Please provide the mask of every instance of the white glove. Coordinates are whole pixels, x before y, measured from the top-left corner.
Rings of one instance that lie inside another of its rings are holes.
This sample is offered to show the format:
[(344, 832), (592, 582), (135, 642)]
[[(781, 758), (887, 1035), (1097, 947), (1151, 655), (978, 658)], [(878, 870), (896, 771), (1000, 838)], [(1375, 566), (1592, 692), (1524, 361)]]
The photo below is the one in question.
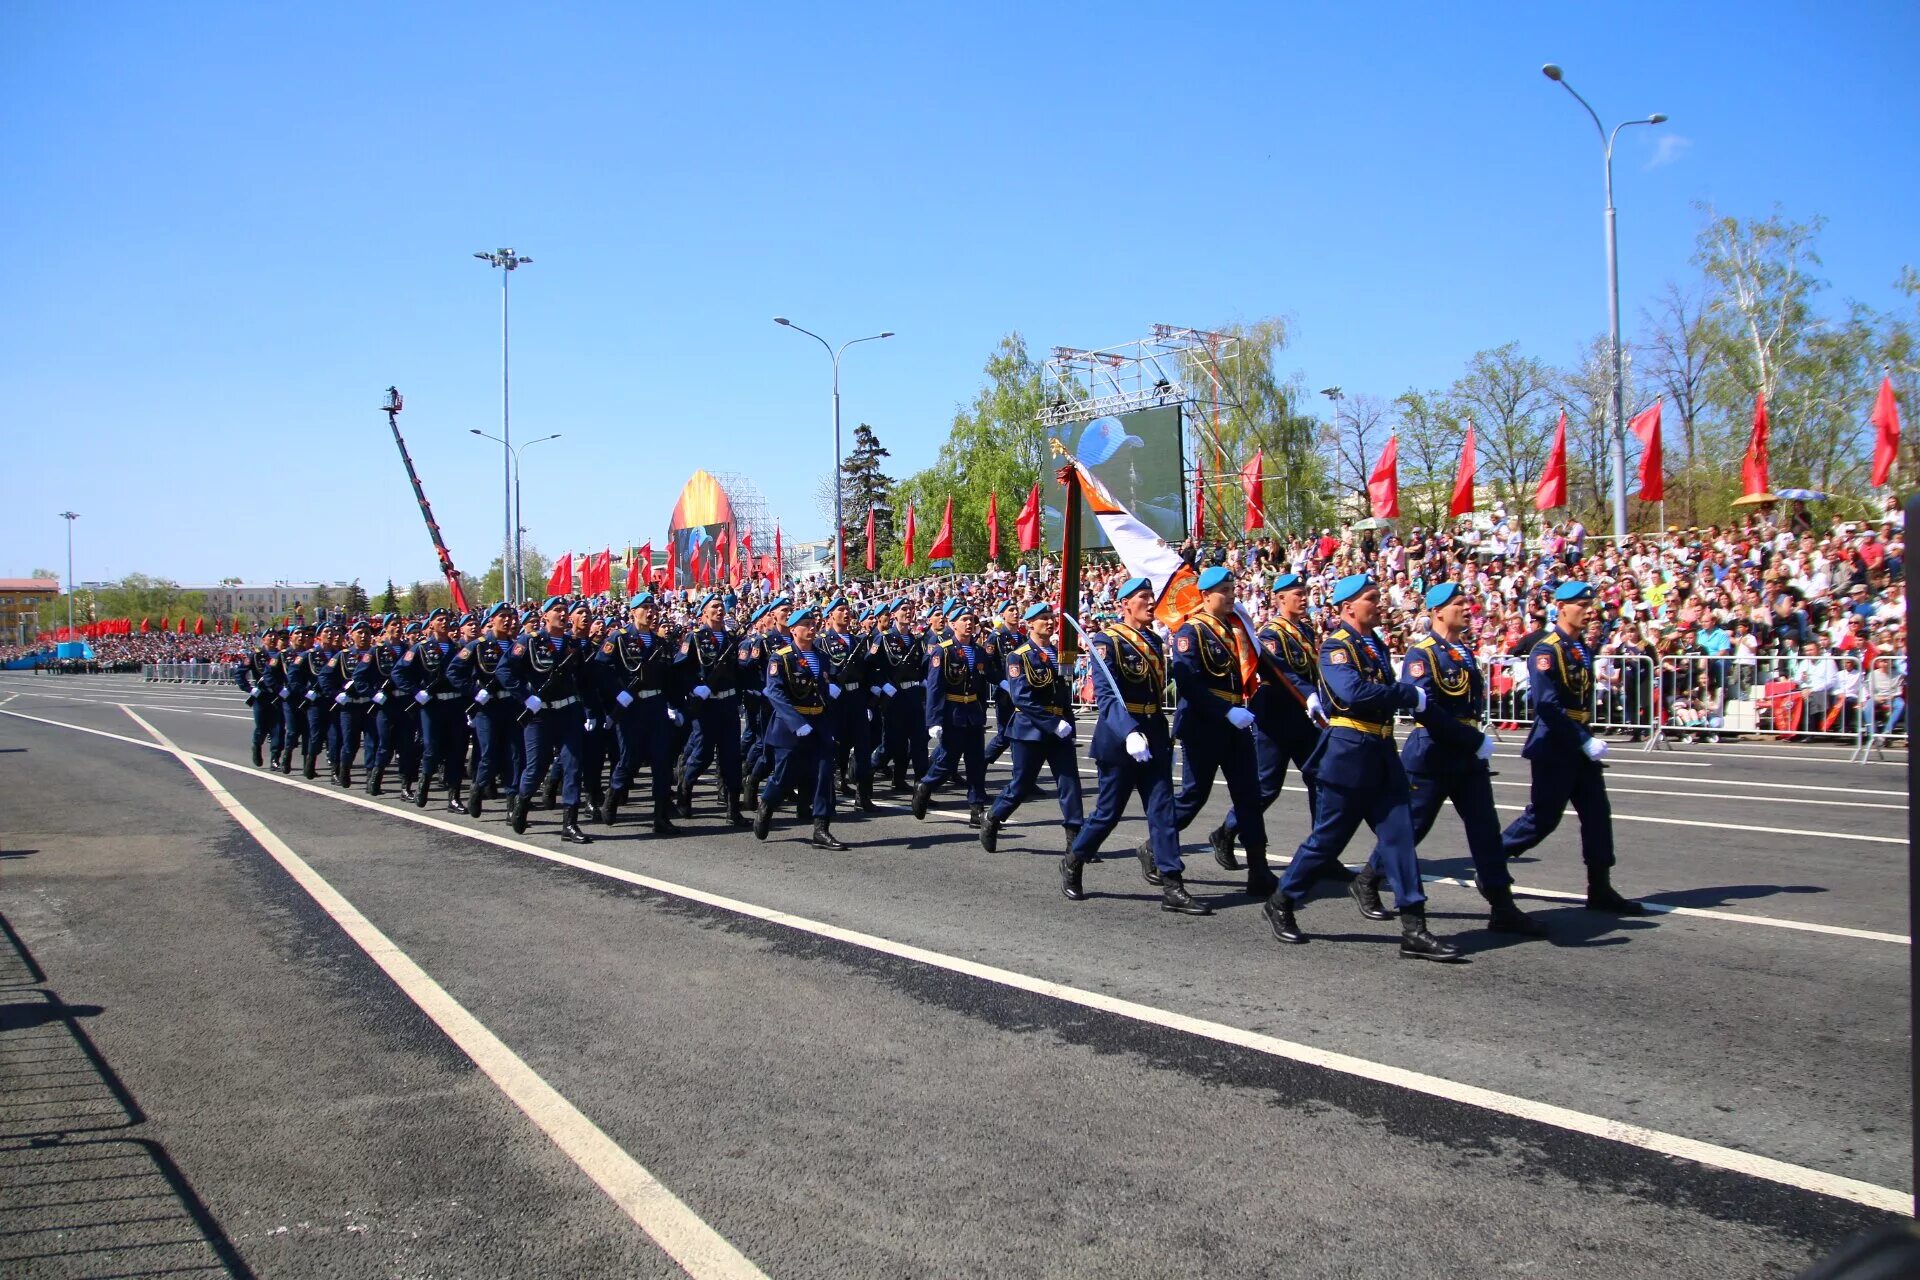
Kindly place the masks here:
[(373, 702), (377, 705), (383, 705), (387, 699), (387, 695), (382, 691), (377, 691), (373, 697)]
[(1057, 722), (1054, 730), (1058, 736), (1064, 739), (1069, 738), (1073, 735), (1074, 727), (1070, 721), (1062, 719)]
[(476, 692), (475, 697), (475, 701), (483, 705), (490, 701), (492, 694), (487, 690), (483, 688)]
[(417, 691), (413, 696), (414, 700), (417, 704), (425, 705), (431, 700), (431, 696), (425, 689)]
[(694, 697), (701, 700), (707, 700), (711, 695), (711, 690), (709, 686), (702, 684), (694, 687), (691, 692)]
[(1415, 713), (1419, 714), (1425, 711), (1428, 700), (1426, 691), (1423, 687), (1416, 685), (1412, 687), (1416, 695), (1416, 702)]
[(1130, 756), (1137, 761), (1144, 763), (1149, 761), (1151, 756), (1149, 744), (1145, 735), (1137, 731), (1128, 734), (1125, 740), (1125, 749)]
[(1607, 755), (1610, 745), (1604, 740), (1597, 737), (1590, 737), (1582, 748), (1589, 759), (1595, 761), (1599, 761)]
[(1314, 723), (1322, 727), (1327, 726), (1327, 718), (1318, 692), (1309, 695), (1306, 704), (1306, 710), (1309, 717)]
[(842, 693), (841, 687), (833, 684), (828, 684), (827, 689), (828, 697), (837, 699)]
[(667, 714), (671, 724), (678, 725), (684, 722), (684, 718), (678, 710), (668, 707)]
[(1226, 718), (1233, 727), (1244, 730), (1250, 729), (1255, 719), (1251, 712), (1245, 708), (1236, 706), (1228, 709)]
[(944, 726), (936, 725), (929, 729), (928, 735), (930, 742), (937, 742), (941, 740), (944, 732)]
[(629, 691), (623, 689), (616, 695), (616, 701), (622, 709), (627, 708), (634, 704), (635, 699)]
[(589, 732), (594, 731), (596, 722), (591, 716), (584, 719), (583, 730)]
[(1490, 734), (1485, 734), (1480, 745), (1476, 750), (1477, 759), (1484, 761), (1489, 760), (1494, 756), (1496, 749), (1496, 743)]
[(317, 690), (309, 689), (305, 695), (305, 700), (310, 701), (317, 700)]
[(804, 737), (809, 736), (812, 732), (812, 727), (810, 723), (802, 723), (796, 731), (796, 737)]
[(536, 695), (528, 695), (524, 700), (524, 704), (527, 711), (537, 713), (543, 708), (544, 704), (542, 700)]
[(889, 682), (882, 686), (882, 692), (889, 697), (896, 695), (898, 690), (894, 684)]
[(344, 691), (337, 694), (334, 700), (335, 705), (344, 705), (348, 700), (348, 694)]

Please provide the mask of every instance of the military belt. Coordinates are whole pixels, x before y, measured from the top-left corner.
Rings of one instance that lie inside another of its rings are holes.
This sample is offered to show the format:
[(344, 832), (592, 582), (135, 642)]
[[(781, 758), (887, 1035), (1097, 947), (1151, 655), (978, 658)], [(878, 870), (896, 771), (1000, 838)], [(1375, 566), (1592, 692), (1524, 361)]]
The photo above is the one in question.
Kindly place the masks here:
[(923, 682), (918, 680), (899, 682), (896, 686), (897, 689), (910, 689), (922, 687)]
[(859, 691), (863, 686), (857, 682), (843, 682), (840, 687), (845, 691)]
[(733, 689), (718, 691), (712, 691), (709, 696), (709, 701), (715, 701), (722, 700), (734, 697), (737, 691)]
[(573, 705), (580, 700), (577, 695), (555, 701), (543, 703), (544, 709), (557, 710)]
[(947, 694), (946, 699), (949, 703), (968, 704), (974, 703), (979, 700), (978, 695), (968, 694)]
[(1215, 696), (1236, 705), (1241, 705), (1243, 700), (1240, 694), (1231, 691), (1214, 688), (1208, 691)]
[(1383, 739), (1391, 737), (1393, 730), (1391, 724), (1378, 724), (1344, 716), (1337, 716), (1329, 718), (1329, 727), (1353, 729)]
[(1128, 712), (1140, 715), (1147, 715), (1159, 713), (1162, 709), (1157, 703), (1140, 703), (1126, 702), (1122, 704)]
[(825, 708), (824, 705), (808, 706), (794, 705), (793, 710), (800, 714), (810, 716), (818, 715), (824, 712)]
[(458, 692), (439, 692), (432, 695), (433, 699), (439, 701), (446, 701), (468, 696)]
[(659, 689), (649, 689), (638, 691), (629, 691), (635, 700), (644, 700), (661, 696), (664, 691)]
[(1577, 723), (1585, 724), (1589, 722), (1590, 716), (1590, 712), (1583, 710), (1566, 710), (1565, 713), (1569, 718)]
[(346, 701), (348, 705), (359, 705), (368, 704), (372, 701), (371, 696), (365, 697), (357, 697), (349, 696)]

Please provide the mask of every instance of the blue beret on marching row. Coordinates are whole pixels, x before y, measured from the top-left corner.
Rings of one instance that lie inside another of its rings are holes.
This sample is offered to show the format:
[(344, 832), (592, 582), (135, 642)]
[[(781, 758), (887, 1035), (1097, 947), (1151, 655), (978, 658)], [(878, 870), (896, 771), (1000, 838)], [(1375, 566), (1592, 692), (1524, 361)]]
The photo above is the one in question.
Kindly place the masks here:
[(1366, 573), (1347, 575), (1336, 582), (1331, 595), (1331, 604), (1338, 606), (1374, 587), (1374, 582)]
[(993, 611), (996, 615), (1005, 612), (1008, 608), (1013, 607), (1014, 602), (1008, 599), (1002, 598), (993, 605)]
[(1561, 603), (1578, 603), (1590, 600), (1594, 594), (1591, 584), (1581, 581), (1569, 581), (1559, 586), (1554, 593), (1554, 601)]
[(1022, 616), (1022, 622), (1029, 622), (1041, 618), (1051, 617), (1053, 613), (1053, 607), (1050, 602), (1042, 601), (1029, 607)]
[(436, 608), (430, 612), (426, 620), (430, 622), (436, 619), (446, 619), (451, 621), (452, 617), (451, 613), (447, 609), (441, 608)]
[(378, 620), (382, 628), (389, 626), (401, 620), (401, 615), (396, 612), (388, 612), (379, 616)]
[(1436, 609), (1444, 606), (1461, 594), (1461, 589), (1458, 583), (1447, 582), (1434, 586), (1425, 593), (1424, 600), (1428, 609)]
[(1290, 590), (1305, 590), (1305, 582), (1296, 574), (1288, 572), (1280, 575), (1274, 580), (1271, 590), (1275, 593)]
[(634, 609), (656, 605), (656, 599), (650, 591), (643, 591), (631, 597), (627, 603), (627, 607), (630, 611)]
[[(513, 612), (511, 606), (504, 602), (498, 602), (485, 612), (482, 618), (483, 623), (490, 622), (494, 617), (505, 614), (512, 618)], [(391, 619), (395, 615), (388, 614), (385, 619)]]
[(750, 625), (758, 622), (764, 618), (771, 609), (771, 605), (764, 604), (754, 609), (750, 615), (749, 620)]
[(541, 615), (541, 611), (532, 609), (528, 609), (521, 614), (520, 621), (523, 625), (538, 622)]
[(1198, 577), (1198, 589), (1203, 593), (1216, 590), (1231, 583), (1231, 574), (1224, 566), (1214, 566), (1206, 569)]
[(555, 595), (548, 598), (542, 605), (538, 612), (542, 614), (557, 609), (565, 611), (567, 607), (567, 597)]
[(1117, 598), (1123, 600), (1142, 591), (1152, 596), (1153, 590), (1151, 582), (1146, 576), (1135, 576), (1123, 582), (1119, 589)]
[(851, 605), (845, 596), (838, 596), (831, 600), (825, 607), (824, 613), (830, 613), (836, 609), (844, 607), (851, 609)]
[(788, 626), (811, 625), (817, 624), (819, 620), (818, 611), (810, 606), (799, 609), (788, 618)]
[(582, 598), (575, 601), (568, 610), (569, 615), (574, 613), (585, 612), (591, 614), (593, 611), (593, 607), (587, 599)]

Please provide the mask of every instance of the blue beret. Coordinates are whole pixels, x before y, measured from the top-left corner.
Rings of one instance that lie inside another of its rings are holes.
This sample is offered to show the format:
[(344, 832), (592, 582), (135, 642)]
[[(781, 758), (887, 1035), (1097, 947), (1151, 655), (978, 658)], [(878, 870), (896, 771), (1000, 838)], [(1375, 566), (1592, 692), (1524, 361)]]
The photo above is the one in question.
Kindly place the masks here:
[(768, 608), (773, 609), (784, 607), (791, 607), (793, 602), (789, 596), (782, 595), (777, 597), (769, 603)]
[(769, 611), (772, 606), (764, 604), (754, 609), (750, 615), (749, 622), (750, 624), (759, 622)]
[(818, 613), (813, 607), (808, 606), (800, 609), (791, 615), (787, 625), (794, 626), (805, 624), (818, 624)]
[(1426, 592), (1424, 598), (1426, 606), (1430, 609), (1437, 609), (1447, 604), (1460, 594), (1461, 588), (1457, 583), (1447, 582), (1435, 586)]
[(946, 617), (950, 620), (954, 620), (964, 616), (978, 618), (978, 610), (969, 602), (962, 600), (954, 603), (946, 613)]
[(449, 611), (443, 608), (436, 608), (429, 613), (427, 620), (430, 622), (437, 618), (451, 620), (452, 616)]
[(1022, 621), (1031, 621), (1039, 618), (1052, 616), (1053, 610), (1051, 603), (1045, 601), (1041, 601), (1029, 607), (1022, 616)]
[(1231, 582), (1231, 574), (1225, 567), (1216, 565), (1208, 568), (1199, 574), (1198, 589), (1202, 592), (1211, 591)]
[(694, 610), (695, 614), (703, 613), (708, 605), (721, 601), (718, 593), (708, 592), (700, 601)]
[(400, 620), (401, 615), (396, 612), (387, 612), (379, 616), (379, 622), (383, 628)]
[(371, 630), (371, 624), (366, 618), (356, 618), (350, 623), (349, 630)]
[(522, 624), (533, 623), (539, 621), (541, 611), (529, 609), (521, 613), (520, 620)]
[(1592, 599), (1593, 589), (1591, 585), (1582, 581), (1569, 581), (1559, 586), (1554, 593), (1554, 601), (1563, 603), (1582, 602)]
[(1124, 599), (1142, 591), (1153, 594), (1152, 584), (1146, 576), (1135, 576), (1125, 581), (1119, 588), (1117, 599)]
[(1331, 597), (1331, 603), (1337, 606), (1361, 594), (1375, 585), (1373, 581), (1368, 575), (1362, 573), (1345, 576), (1336, 582)]
[(1003, 598), (997, 601), (993, 607), (993, 612), (996, 614), (1002, 613), (1014, 605), (1011, 600)]
[(423, 629), (423, 624), (416, 622), (409, 625), (406, 629), (406, 633), (410, 635), (417, 635), (422, 633)]
[[(511, 606), (504, 602), (498, 602), (485, 612), (482, 618), (482, 622), (489, 622), (495, 617), (504, 613), (511, 617), (513, 613)], [(392, 619), (395, 615), (389, 614), (385, 618)]]
[(887, 608), (889, 612), (896, 612), (904, 608), (909, 607), (909, 600), (905, 597), (898, 597), (891, 601)]
[(478, 617), (470, 612), (461, 616), (459, 620), (459, 625), (464, 626), (471, 624), (478, 624)]
[(542, 605), (539, 611), (542, 614), (555, 609), (566, 610), (568, 601), (565, 596), (555, 595), (548, 598)]
[(573, 602), (568, 611), (569, 615), (579, 612), (586, 612), (590, 614), (593, 612), (593, 607), (586, 598), (582, 598)]
[(851, 609), (850, 602), (843, 596), (837, 596), (830, 601), (825, 607), (824, 612), (829, 613), (836, 609), (844, 607)]
[(1271, 590), (1277, 592), (1288, 590), (1304, 589), (1305, 584), (1299, 576), (1290, 572), (1279, 575), (1274, 581)]
[(657, 603), (651, 591), (642, 591), (629, 598), (626, 606), (630, 610), (644, 606), (651, 606)]
[(940, 608), (943, 613), (950, 613), (958, 602), (954, 596), (948, 596), (942, 602)]

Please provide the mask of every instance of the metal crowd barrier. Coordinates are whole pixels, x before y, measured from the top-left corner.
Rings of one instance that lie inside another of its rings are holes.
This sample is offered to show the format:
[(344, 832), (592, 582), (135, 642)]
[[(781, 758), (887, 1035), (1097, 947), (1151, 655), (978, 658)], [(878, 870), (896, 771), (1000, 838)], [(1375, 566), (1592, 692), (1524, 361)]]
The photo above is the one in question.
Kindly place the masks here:
[(141, 664), (142, 679), (148, 682), (187, 684), (225, 684), (231, 682), (233, 667), (226, 663), (195, 662)]

